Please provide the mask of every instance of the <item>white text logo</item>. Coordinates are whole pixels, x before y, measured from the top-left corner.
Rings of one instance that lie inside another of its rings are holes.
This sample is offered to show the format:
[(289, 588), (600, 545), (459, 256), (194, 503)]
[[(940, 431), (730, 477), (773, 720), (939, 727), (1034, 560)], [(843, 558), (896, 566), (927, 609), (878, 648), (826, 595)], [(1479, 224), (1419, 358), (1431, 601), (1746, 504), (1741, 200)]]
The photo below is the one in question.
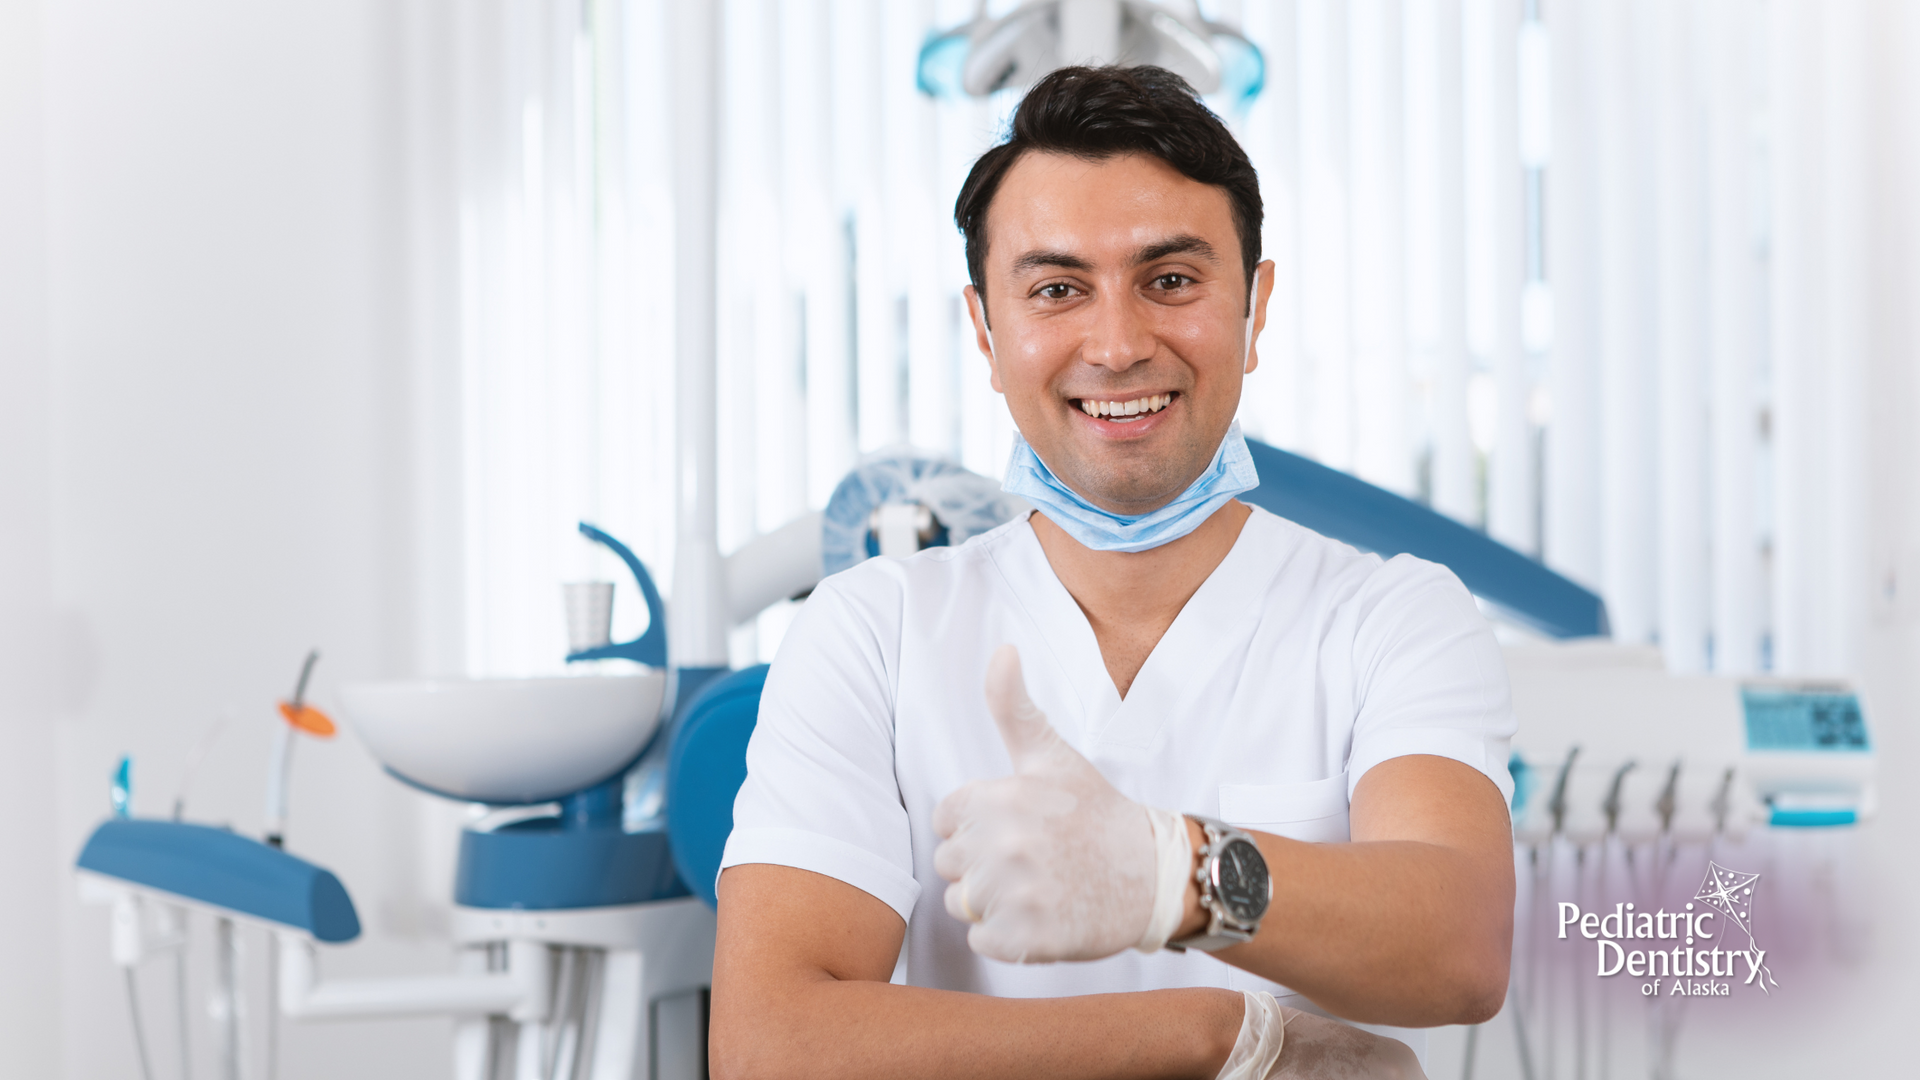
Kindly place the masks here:
[[(1752, 891), (1760, 876), (1731, 870), (1712, 862), (1695, 897), (1680, 912), (1635, 910), (1633, 902), (1616, 903), (1611, 912), (1582, 911), (1576, 903), (1563, 901), (1558, 904), (1558, 939), (1568, 939), (1570, 930), (1596, 943), (1596, 976), (1611, 977), (1621, 973), (1648, 980), (1641, 988), (1644, 996), (1729, 996), (1731, 983), (1712, 980), (1739, 979), (1742, 985), (1757, 985), (1763, 992), (1776, 983), (1765, 963), (1766, 951), (1758, 947), (1753, 936)], [(1744, 935), (1744, 947), (1728, 948), (1723, 936), (1729, 925)]]

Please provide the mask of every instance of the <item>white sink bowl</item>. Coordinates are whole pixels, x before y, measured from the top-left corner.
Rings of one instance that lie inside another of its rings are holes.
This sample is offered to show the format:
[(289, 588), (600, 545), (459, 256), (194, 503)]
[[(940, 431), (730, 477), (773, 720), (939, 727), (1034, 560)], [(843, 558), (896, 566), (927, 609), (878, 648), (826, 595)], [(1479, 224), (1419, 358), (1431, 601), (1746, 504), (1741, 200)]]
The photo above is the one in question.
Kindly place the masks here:
[(407, 781), (452, 798), (504, 805), (542, 802), (567, 795), (604, 780), (632, 761), (659, 725), (666, 673), (650, 671), (632, 675), (502, 679), (459, 679), (358, 683), (339, 688), (344, 721), (382, 764)]

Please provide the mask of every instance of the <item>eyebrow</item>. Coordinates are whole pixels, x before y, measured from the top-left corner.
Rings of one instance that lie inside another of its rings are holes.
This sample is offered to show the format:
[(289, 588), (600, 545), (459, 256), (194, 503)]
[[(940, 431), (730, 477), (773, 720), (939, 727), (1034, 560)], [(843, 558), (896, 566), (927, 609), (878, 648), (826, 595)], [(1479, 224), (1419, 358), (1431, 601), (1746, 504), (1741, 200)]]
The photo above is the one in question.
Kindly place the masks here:
[(1080, 271), (1089, 271), (1093, 269), (1091, 262), (1081, 257), (1062, 251), (1041, 249), (1027, 252), (1017, 258), (1012, 266), (1012, 272), (1018, 274), (1033, 270), (1052, 267)]
[[(1145, 246), (1136, 253), (1132, 261), (1132, 265), (1142, 265), (1180, 254), (1191, 255), (1213, 264), (1219, 264), (1220, 260), (1214, 247), (1202, 238), (1189, 234), (1182, 234)], [(1023, 254), (1014, 261), (1011, 271), (1016, 275), (1039, 269), (1056, 268), (1085, 272), (1093, 270), (1093, 264), (1086, 258), (1064, 251), (1044, 249), (1036, 249)]]
[(1138, 265), (1153, 262), (1177, 254), (1187, 254), (1216, 265), (1221, 261), (1212, 245), (1200, 237), (1188, 234), (1173, 237), (1144, 247), (1135, 255), (1134, 264)]

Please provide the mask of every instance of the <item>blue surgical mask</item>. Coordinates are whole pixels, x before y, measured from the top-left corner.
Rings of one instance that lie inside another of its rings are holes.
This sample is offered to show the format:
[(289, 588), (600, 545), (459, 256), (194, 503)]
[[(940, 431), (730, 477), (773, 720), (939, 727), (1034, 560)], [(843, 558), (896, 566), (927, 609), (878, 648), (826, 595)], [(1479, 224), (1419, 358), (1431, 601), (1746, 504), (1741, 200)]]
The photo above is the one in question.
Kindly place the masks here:
[(1095, 506), (1061, 482), (1018, 433), (1003, 489), (1026, 499), (1083, 546), (1100, 551), (1137, 552), (1152, 549), (1189, 534), (1235, 496), (1258, 486), (1260, 481), (1238, 422), (1232, 424), (1207, 469), (1182, 493), (1163, 507), (1142, 515), (1117, 515)]

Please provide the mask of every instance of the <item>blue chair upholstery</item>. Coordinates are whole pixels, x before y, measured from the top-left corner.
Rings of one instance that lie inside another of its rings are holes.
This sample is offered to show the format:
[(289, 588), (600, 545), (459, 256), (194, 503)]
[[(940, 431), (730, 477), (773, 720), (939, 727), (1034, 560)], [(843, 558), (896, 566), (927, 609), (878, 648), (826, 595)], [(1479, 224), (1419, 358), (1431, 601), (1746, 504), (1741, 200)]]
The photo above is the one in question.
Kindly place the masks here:
[(709, 683), (690, 704), (673, 735), (669, 752), (667, 790), (668, 829), (674, 861), (682, 881), (711, 907), (716, 904), (715, 885), (726, 840), (732, 829), (734, 799), (746, 776), (745, 750), (756, 722), (760, 698), (768, 668), (762, 664), (728, 674)]
[(570, 910), (641, 903), (683, 897), (689, 892), (676, 877), (668, 838), (657, 831), (628, 833), (621, 830), (617, 820), (607, 828), (568, 828), (560, 817), (530, 819), (487, 832), (462, 831), (455, 883), (454, 902), (465, 907), (522, 910)]
[(1598, 595), (1555, 572), (1538, 561), (1438, 512), (1340, 471), (1249, 438), (1248, 445), (1262, 484), (1240, 498), (1331, 538), (1386, 557), (1406, 553), (1449, 567), (1473, 593), (1516, 621), (1555, 638), (1602, 636), (1610, 633), (1606, 606)]

